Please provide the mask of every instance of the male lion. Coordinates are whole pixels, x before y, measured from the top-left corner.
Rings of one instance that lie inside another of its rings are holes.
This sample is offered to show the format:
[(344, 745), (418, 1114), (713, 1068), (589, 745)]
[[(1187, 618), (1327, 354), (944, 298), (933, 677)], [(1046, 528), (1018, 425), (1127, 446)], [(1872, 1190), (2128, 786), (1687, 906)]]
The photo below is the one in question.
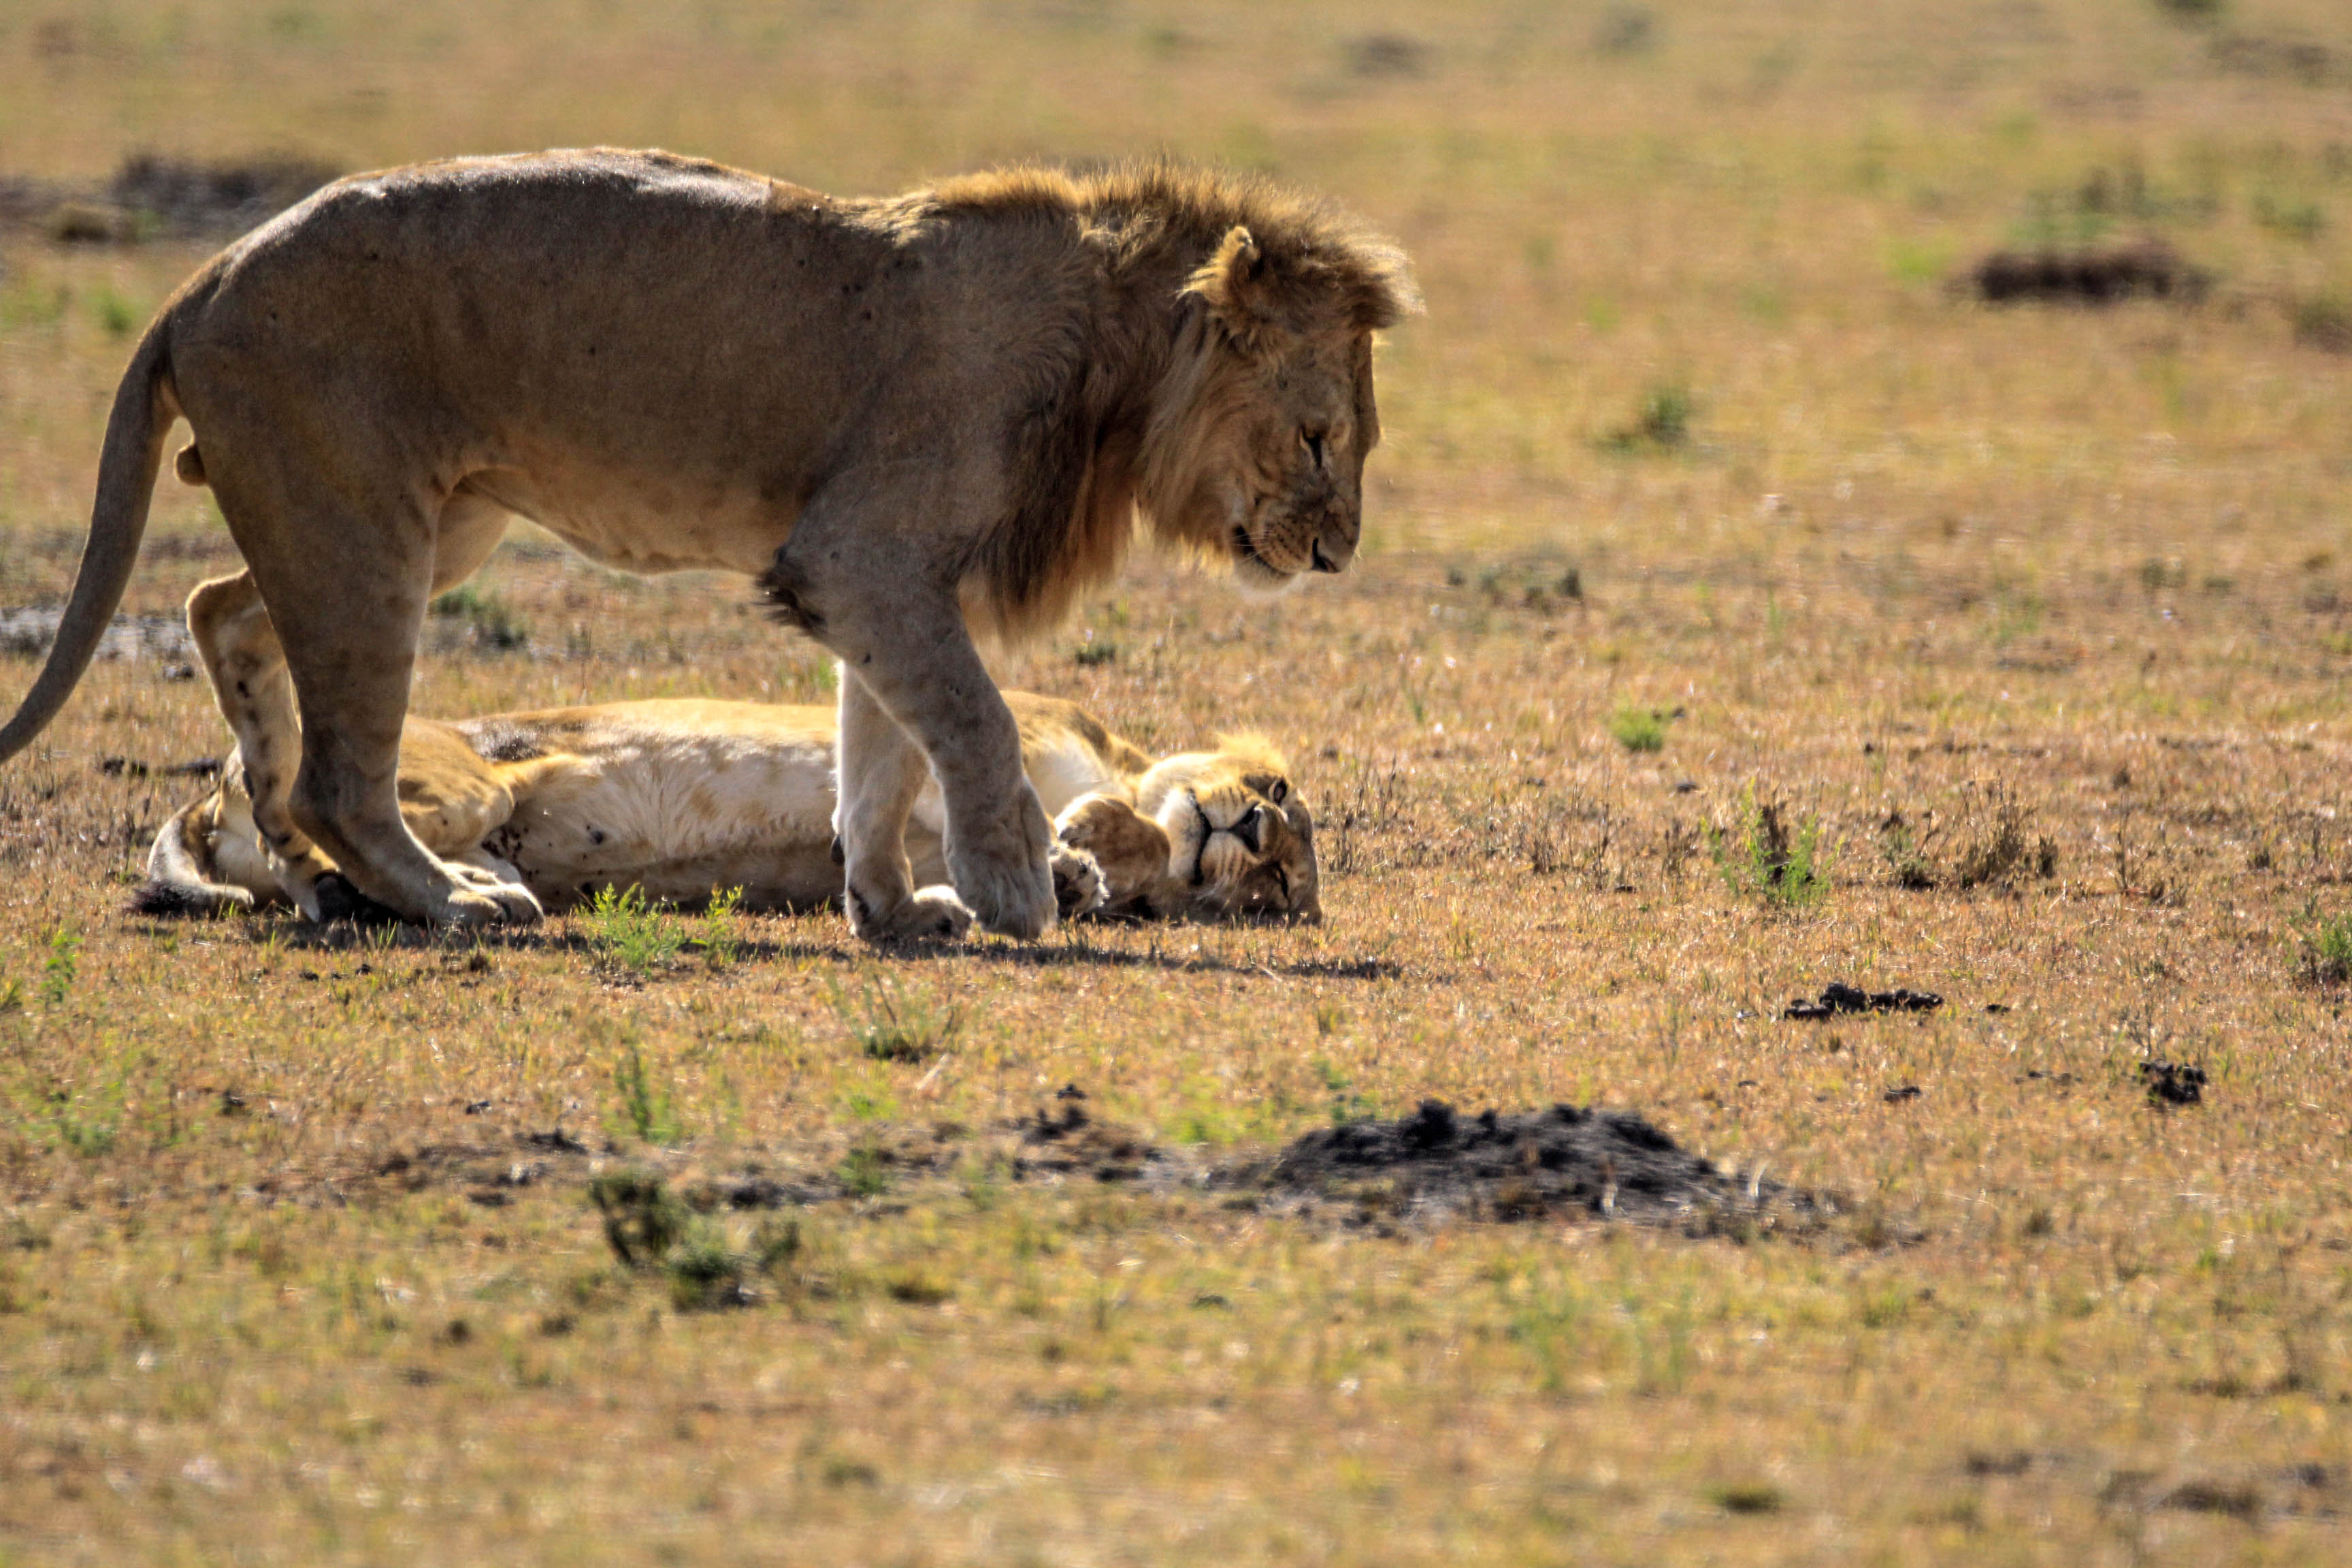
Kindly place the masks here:
[[(125, 588), (171, 421), (184, 415), (196, 435), (177, 472), (212, 489), (248, 569), (191, 600), (279, 882), (313, 916), (328, 867), (403, 917), (457, 923), (533, 918), (530, 896), (418, 843), (396, 797), (401, 727), (425, 604), (478, 568), (519, 513), (608, 565), (644, 572), (719, 567), (757, 575), (780, 614), (841, 658), (838, 825), (852, 930), (877, 939), (987, 929), (1034, 937), (1055, 915), (1047, 819), (971, 635), (1034, 632), (1115, 565), (1139, 513), (1158, 538), (1230, 560), (1245, 580), (1272, 584), (1346, 565), (1359, 540), (1361, 465), (1378, 437), (1370, 337), (1413, 305), (1402, 255), (1323, 206), (1238, 179), (1158, 165), (1082, 177), (1034, 169), (971, 177), (891, 199), (839, 200), (715, 164), (658, 153), (598, 150), (436, 163), (339, 181), (227, 248), (172, 297), (141, 341), (119, 389), (105, 439), (89, 542), (49, 661), (0, 736), (0, 760), (26, 745), (68, 698)], [(916, 889), (903, 841), (908, 813), (929, 776), (943, 789), (947, 889)]]
[[(509, 886), (520, 885), (542, 910), (562, 911), (605, 889), (640, 888), (653, 900), (698, 903), (716, 889), (740, 889), (747, 910), (803, 910), (842, 897), (845, 879), (832, 854), (835, 724), (831, 708), (659, 700), (501, 715), (452, 724), (411, 717), (404, 732), (397, 790), (404, 820), (429, 851)], [(1255, 736), (1222, 738), (1216, 750), (1153, 760), (1071, 702), (1016, 691), (1003, 694), (1019, 727), (1026, 774), (1055, 821), (1055, 885), (1066, 915), (1321, 918), (1312, 820), (1278, 753)], [(136, 909), (154, 914), (213, 913), (285, 901), (252, 813), (244, 771), (232, 755), (215, 789), (174, 814), (158, 833)], [(909, 818), (914, 876), (934, 881), (944, 872), (942, 803), (936, 784), (919, 795)]]

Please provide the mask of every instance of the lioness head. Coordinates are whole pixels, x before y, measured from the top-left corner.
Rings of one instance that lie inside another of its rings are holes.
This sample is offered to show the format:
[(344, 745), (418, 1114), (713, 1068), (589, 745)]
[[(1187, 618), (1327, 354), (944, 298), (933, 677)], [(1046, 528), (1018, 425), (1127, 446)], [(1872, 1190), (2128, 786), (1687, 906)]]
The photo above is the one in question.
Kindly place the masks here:
[(1257, 737), (1222, 737), (1218, 752), (1171, 756), (1154, 766), (1138, 786), (1139, 802), (1166, 833), (1171, 847), (1167, 896), (1190, 903), (1198, 915), (1320, 921), (1319, 880), (1311, 816), (1293, 787), (1280, 756)]
[(1402, 255), (1379, 242), (1290, 223), (1232, 227), (1185, 288), (1202, 317), (1189, 374), (1196, 379), (1181, 420), (1154, 452), (1146, 488), (1156, 530), (1230, 559), (1244, 583), (1277, 589), (1309, 570), (1338, 573), (1352, 559), (1360, 534), (1362, 467), (1381, 435), (1373, 385), (1371, 334), (1415, 306)]

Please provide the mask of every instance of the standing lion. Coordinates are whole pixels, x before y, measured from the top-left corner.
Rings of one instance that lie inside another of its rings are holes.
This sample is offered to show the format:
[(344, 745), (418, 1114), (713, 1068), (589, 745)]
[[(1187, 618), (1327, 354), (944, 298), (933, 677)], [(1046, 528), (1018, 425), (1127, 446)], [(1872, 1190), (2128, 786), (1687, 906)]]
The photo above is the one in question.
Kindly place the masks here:
[[(1034, 937), (1054, 918), (1049, 825), (971, 633), (1018, 636), (1052, 624), (1081, 588), (1113, 571), (1139, 514), (1159, 539), (1231, 560), (1244, 580), (1271, 585), (1347, 564), (1360, 536), (1361, 466), (1378, 437), (1370, 342), (1413, 304), (1403, 257), (1325, 206), (1229, 177), (1157, 166), (1083, 177), (1031, 170), (977, 176), (890, 199), (839, 200), (722, 166), (655, 153), (597, 150), (436, 163), (339, 181), (227, 248), (169, 300), (131, 357), (107, 426), (89, 541), (49, 660), (0, 737), (0, 760), (27, 745), (70, 694), (125, 588), (173, 418), (194, 428), (176, 472), (213, 489), (248, 570), (198, 588), (189, 605), (281, 883), (314, 918), (330, 867), (405, 918), (462, 923), (536, 918), (529, 894), (425, 850), (403, 822), (396, 790), (401, 730), (425, 603), (477, 571), (518, 514), (606, 565), (640, 572), (724, 567), (757, 577), (780, 614), (841, 658), (838, 834), (853, 931), (872, 940), (986, 929)], [(949, 887), (914, 888), (903, 829), (929, 775), (944, 792)]]

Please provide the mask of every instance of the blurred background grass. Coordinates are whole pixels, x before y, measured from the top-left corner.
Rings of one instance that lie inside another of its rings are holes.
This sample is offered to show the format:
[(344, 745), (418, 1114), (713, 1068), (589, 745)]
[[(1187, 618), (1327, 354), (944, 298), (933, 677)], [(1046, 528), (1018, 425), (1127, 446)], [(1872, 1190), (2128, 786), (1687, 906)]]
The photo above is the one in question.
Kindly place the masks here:
[[(2195, 543), (2236, 578), (2264, 565), (2226, 537), (2249, 529), (2298, 560), (2332, 535), (2346, 441), (2345, 361), (2295, 336), (2352, 298), (2344, 220), (2352, 187), (2352, 14), (2315, 0), (1897, 0), (1889, 4), (1247, 5), (1020, 0), (979, 5), (488, 3), (236, 0), (142, 5), (93, 1), (0, 11), (0, 173), (95, 180), (139, 149), (215, 161), (291, 152), (350, 170), (455, 153), (598, 142), (667, 145), (842, 193), (880, 192), (983, 163), (1167, 153), (1262, 170), (1341, 198), (1397, 235), (1419, 261), (1430, 312), (1386, 346), (1382, 387), (1392, 447), (1376, 467), (1374, 548), (1435, 544), (1654, 562), (1832, 563), (1840, 551), (1976, 533), (1966, 558), (2031, 574), (2096, 570)], [(0, 286), (7, 525), (79, 528), (110, 354), (70, 352), (71, 338), (126, 334), (205, 247), (71, 253), (18, 241)], [(2204, 309), (1982, 310), (1954, 297), (1948, 281), (1990, 247), (2165, 235), (2221, 282)], [(1663, 396), (1684, 411), (1675, 441), (1623, 441)], [(1794, 523), (1843, 540), (1826, 550), (1760, 525)]]

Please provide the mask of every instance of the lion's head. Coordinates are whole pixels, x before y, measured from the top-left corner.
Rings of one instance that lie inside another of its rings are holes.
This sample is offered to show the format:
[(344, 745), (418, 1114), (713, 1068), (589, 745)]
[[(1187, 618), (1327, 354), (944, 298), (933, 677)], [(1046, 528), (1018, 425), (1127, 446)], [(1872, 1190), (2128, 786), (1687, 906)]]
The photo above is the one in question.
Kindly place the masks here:
[(1253, 199), (1190, 277), (1181, 296), (1192, 313), (1172, 378), (1177, 395), (1163, 401), (1146, 445), (1140, 498), (1157, 534), (1231, 562), (1245, 584), (1279, 589), (1310, 570), (1337, 573), (1352, 559), (1360, 535), (1364, 460), (1381, 437), (1373, 380), (1372, 335), (1418, 306), (1402, 254), (1318, 206), (1253, 191)]
[(1216, 752), (1172, 755), (1155, 765), (1138, 785), (1139, 806), (1166, 833), (1170, 847), (1166, 898), (1202, 915), (1320, 921), (1318, 869), (1311, 815), (1289, 781), (1283, 759), (1264, 740), (1247, 735), (1220, 738)]

